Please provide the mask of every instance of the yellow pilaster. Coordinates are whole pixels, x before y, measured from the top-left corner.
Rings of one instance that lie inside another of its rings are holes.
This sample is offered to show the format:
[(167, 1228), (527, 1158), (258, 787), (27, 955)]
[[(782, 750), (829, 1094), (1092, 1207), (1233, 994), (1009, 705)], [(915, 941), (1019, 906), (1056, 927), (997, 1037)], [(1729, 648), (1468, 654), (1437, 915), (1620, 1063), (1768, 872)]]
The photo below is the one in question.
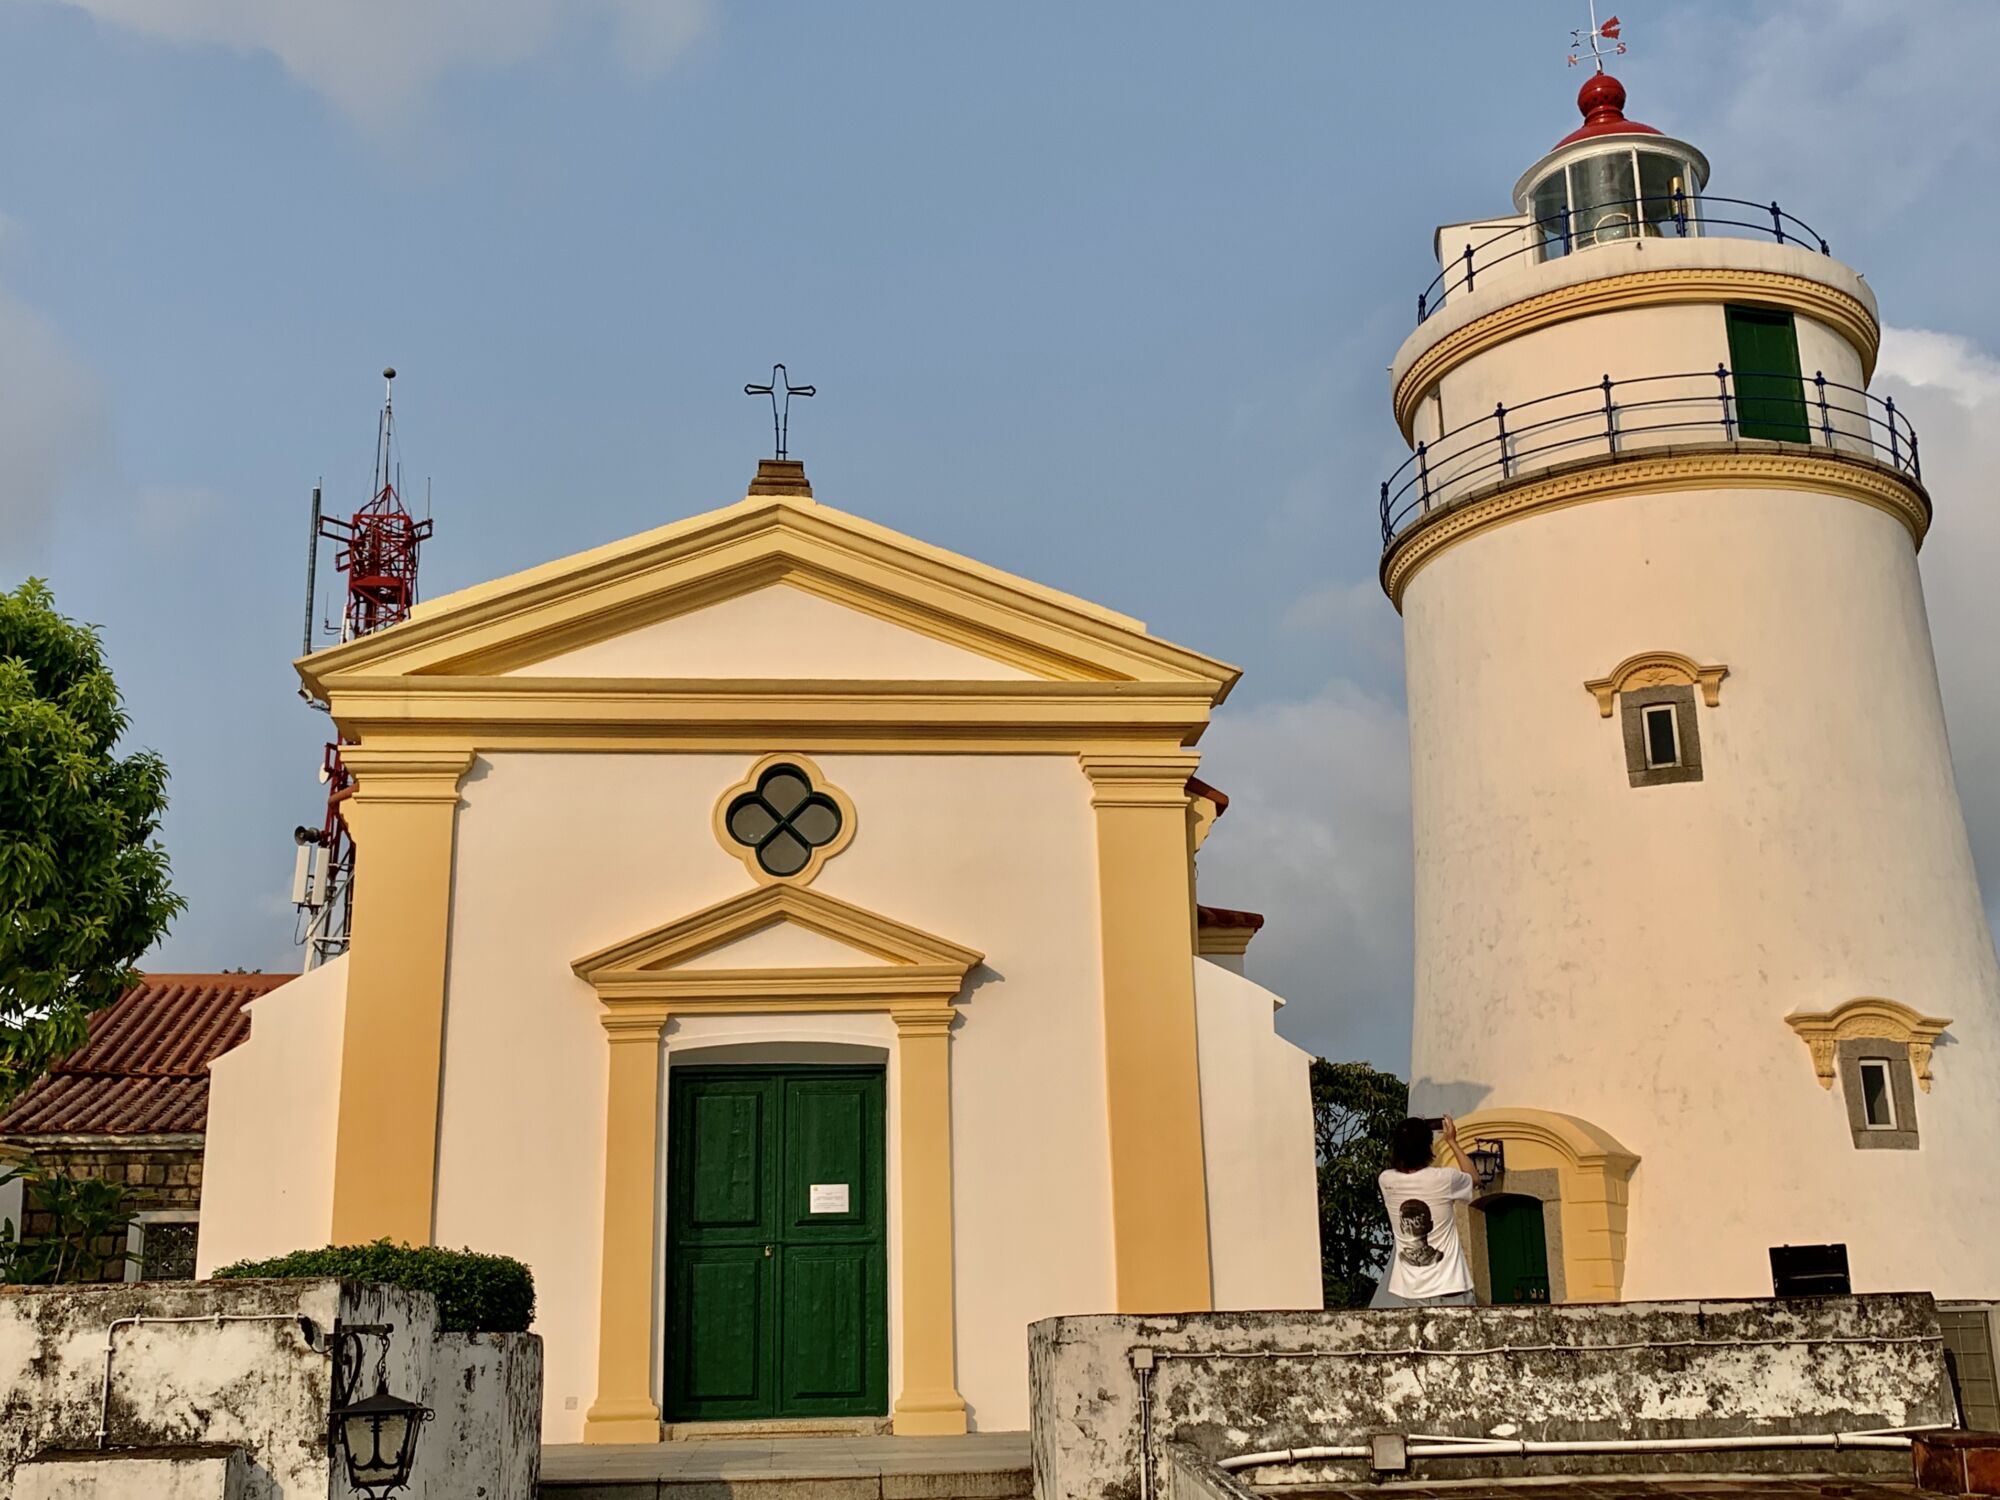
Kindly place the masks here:
[(611, 1012), (601, 1017), (609, 1042), (597, 1394), (586, 1415), (584, 1437), (586, 1443), (652, 1443), (660, 1440), (660, 1410), (653, 1397), (652, 1371), (657, 1161), (660, 1121), (659, 1083), (664, 1009)]
[(332, 1233), (335, 1243), (360, 1243), (383, 1237), (424, 1246), (431, 1237), (454, 825), (459, 780), (472, 761), (472, 752), (348, 746), (341, 755), (356, 784), (344, 813), (357, 850), (357, 878), (353, 891), (334, 1166)]
[(955, 1384), (955, 1320), (953, 1258), (949, 1032), (956, 1010), (951, 1005), (896, 1008), (898, 1075), (897, 1109), (901, 1168), (901, 1304), (897, 1311), (902, 1385), (892, 1407), (892, 1430), (899, 1435), (955, 1435), (967, 1432), (966, 1405)]
[(1191, 813), (1186, 785), (1198, 757), (1182, 751), (1125, 755), (1082, 755), (1079, 760), (1092, 785), (1096, 822), (1102, 936), (1104, 1015), (1116, 1305), (1120, 1312), (1200, 1311), (1211, 1308), (1211, 1280), (1195, 1018)]

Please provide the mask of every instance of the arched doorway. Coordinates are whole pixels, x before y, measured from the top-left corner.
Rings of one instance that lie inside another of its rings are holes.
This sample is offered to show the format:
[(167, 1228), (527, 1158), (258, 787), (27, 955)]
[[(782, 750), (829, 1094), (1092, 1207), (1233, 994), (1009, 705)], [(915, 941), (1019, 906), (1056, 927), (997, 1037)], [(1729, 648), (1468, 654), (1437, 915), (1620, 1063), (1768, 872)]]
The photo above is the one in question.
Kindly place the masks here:
[(1541, 1304), (1550, 1302), (1550, 1282), (1542, 1201), (1519, 1194), (1501, 1194), (1478, 1205), (1485, 1218), (1485, 1235), (1492, 1303), (1496, 1305)]

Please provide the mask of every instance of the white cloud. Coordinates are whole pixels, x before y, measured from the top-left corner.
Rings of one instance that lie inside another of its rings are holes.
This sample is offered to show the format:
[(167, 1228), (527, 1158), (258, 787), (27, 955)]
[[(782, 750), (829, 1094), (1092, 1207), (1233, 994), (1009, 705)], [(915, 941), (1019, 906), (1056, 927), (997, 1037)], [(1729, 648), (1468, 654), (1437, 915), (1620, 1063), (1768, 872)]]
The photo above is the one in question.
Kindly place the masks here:
[(237, 51), (269, 53), (301, 81), (359, 120), (381, 124), (403, 113), (437, 77), (455, 69), (502, 66), (526, 59), (545, 47), (565, 28), (581, 23), (608, 27), (617, 56), (641, 75), (666, 69), (710, 27), (714, 13), (712, 0), (62, 0), (102, 21), (169, 42), (223, 46)]
[(1885, 327), (1876, 371), (1878, 380), (1892, 380), (1911, 387), (1932, 389), (1970, 410), (2000, 399), (2000, 362), (1962, 336), (1928, 330)]
[(1293, 1040), (1327, 1056), (1368, 1059), (1400, 1071), (1407, 1063), (1411, 982), (1412, 872), (1406, 719), (1402, 705), (1341, 678), (1307, 699), (1227, 706), (1203, 740), (1202, 774), (1232, 798), (1199, 858), (1200, 898), (1207, 903), (1262, 911), (1269, 921), (1250, 949), (1250, 974), (1291, 1002), (1280, 1023)]
[(42, 315), (0, 289), (0, 390), (7, 393), (0, 405), (0, 553), (0, 587), (9, 586), (29, 569), (48, 537), (57, 504), (82, 471), (105, 449), (108, 425), (101, 393), (92, 371)]
[(1935, 505), (1935, 520), (1920, 557), (1957, 781), (1990, 915), (2000, 922), (2000, 673), (1997, 669), (1994, 579), (2000, 576), (2000, 501), (1992, 477), (2000, 471), (2000, 361), (1968, 340), (1948, 333), (1886, 327), (1874, 387), (1911, 414), (1920, 438), (1924, 478)]

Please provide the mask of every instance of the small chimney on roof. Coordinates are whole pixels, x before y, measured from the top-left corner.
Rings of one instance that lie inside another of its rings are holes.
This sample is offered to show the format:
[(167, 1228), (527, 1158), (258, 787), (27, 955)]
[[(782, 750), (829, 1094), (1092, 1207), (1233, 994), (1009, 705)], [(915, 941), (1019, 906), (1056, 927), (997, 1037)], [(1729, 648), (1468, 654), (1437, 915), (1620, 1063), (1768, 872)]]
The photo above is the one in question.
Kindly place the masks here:
[(748, 491), (748, 495), (790, 495), (811, 498), (812, 490), (802, 461), (783, 459), (761, 459)]

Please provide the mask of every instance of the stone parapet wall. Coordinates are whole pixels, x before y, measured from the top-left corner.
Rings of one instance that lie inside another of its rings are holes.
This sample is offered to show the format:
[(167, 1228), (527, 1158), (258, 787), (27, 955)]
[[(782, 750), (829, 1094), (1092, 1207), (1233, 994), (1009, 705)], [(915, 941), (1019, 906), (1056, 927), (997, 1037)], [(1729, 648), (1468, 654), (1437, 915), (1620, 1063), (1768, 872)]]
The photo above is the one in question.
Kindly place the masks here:
[[(1234, 1456), (1311, 1447), (1365, 1447), (1374, 1434), (1548, 1443), (1795, 1438), (1954, 1426), (1956, 1415), (1935, 1306), (1927, 1294), (1801, 1300), (1153, 1316), (1109, 1315), (1048, 1319), (1029, 1329), (1036, 1492), (1040, 1500), (1143, 1500), (1199, 1486), (1194, 1476), (1169, 1472), (1173, 1444), (1211, 1464)], [(1417, 1459), (1416, 1478), (1616, 1471), (1813, 1469), (1840, 1472), (1909, 1471), (1902, 1447), (1772, 1446), (1637, 1453), (1511, 1453)], [(1365, 1460), (1258, 1466), (1256, 1483), (1322, 1483), (1367, 1474)]]
[(244, 1496), (337, 1497), (349, 1494), (327, 1442), (334, 1391), (336, 1328), (349, 1330), (362, 1379), (356, 1397), (372, 1394), (378, 1375), (390, 1392), (435, 1410), (422, 1432), (406, 1500), (533, 1500), (539, 1470), (540, 1340), (532, 1334), (439, 1334), (431, 1295), (329, 1278), (0, 1289), (0, 1500), (89, 1493), (172, 1495), (171, 1486), (231, 1471), (225, 1455), (240, 1450), (254, 1482)]

